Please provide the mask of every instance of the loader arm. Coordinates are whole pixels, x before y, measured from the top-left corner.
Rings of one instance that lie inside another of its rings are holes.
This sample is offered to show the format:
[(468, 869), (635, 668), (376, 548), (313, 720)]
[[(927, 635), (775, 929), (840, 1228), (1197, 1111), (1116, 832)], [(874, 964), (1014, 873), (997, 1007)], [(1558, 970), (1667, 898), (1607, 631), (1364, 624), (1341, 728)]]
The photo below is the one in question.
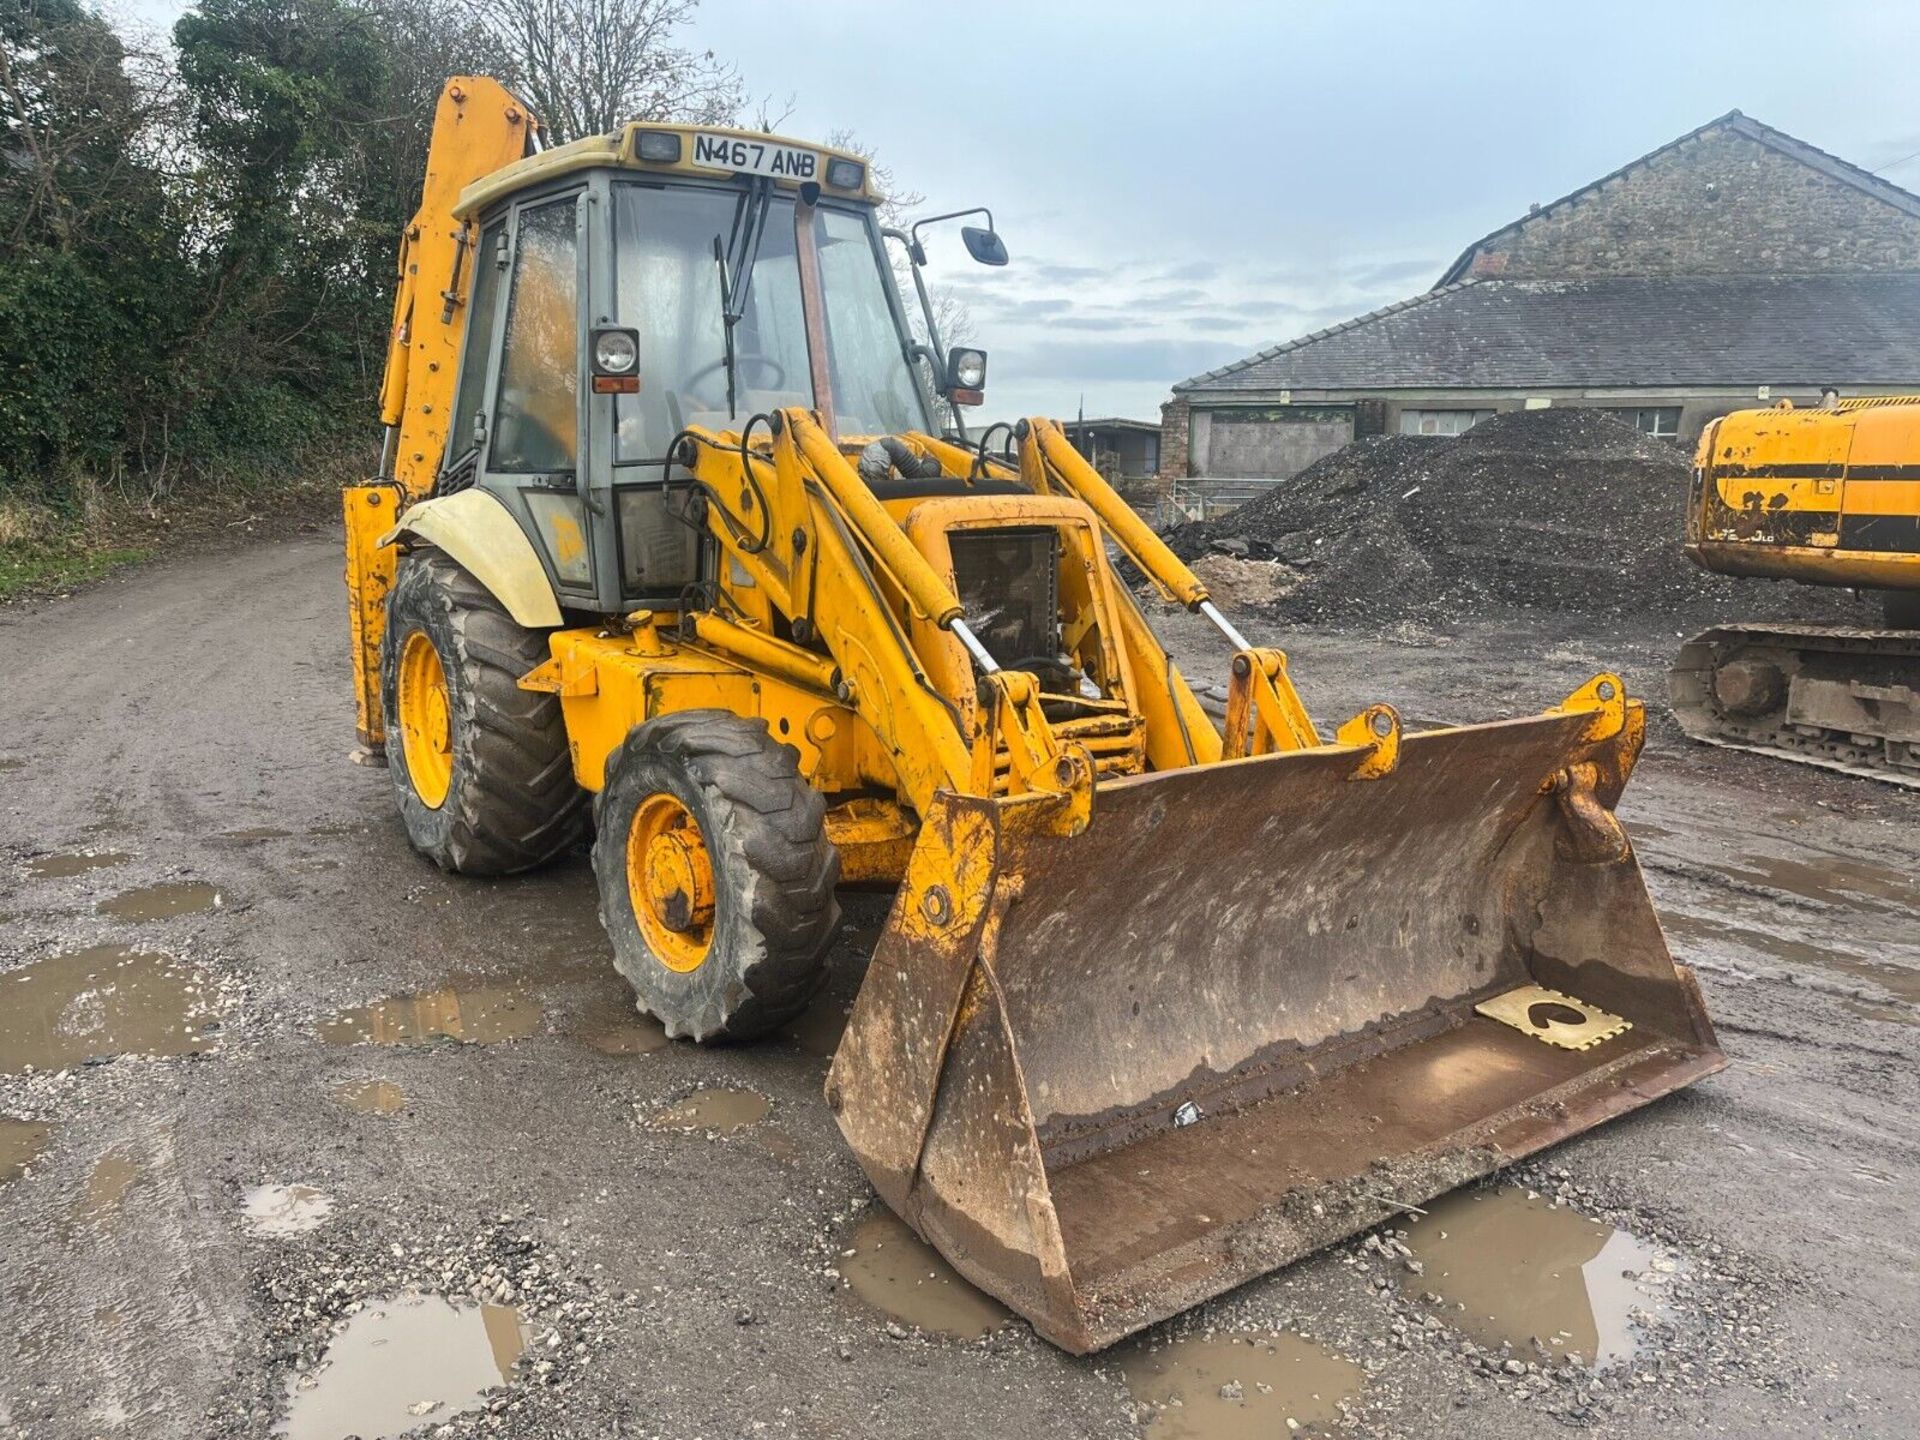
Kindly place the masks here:
[(1229, 700), (1223, 754), (1204, 758), (1238, 758), (1313, 747), (1323, 743), (1289, 677), (1284, 653), (1276, 648), (1252, 646), (1212, 603), (1206, 586), (1073, 446), (1056, 421), (1035, 417), (1016, 426), (1021, 479), (1040, 493), (1068, 493), (1089, 506), (1121, 549), (1165, 599), (1206, 617), (1235, 649), (1230, 668)]
[(790, 408), (771, 416), (770, 437), (758, 447), (702, 428), (688, 429), (678, 459), (692, 473), (705, 507), (706, 531), (722, 550), (722, 565), (737, 565), (754, 583), (731, 591), (737, 605), (758, 593), (759, 613), (744, 617), (768, 634), (783, 627), (802, 647), (824, 650), (837, 668), (842, 698), (880, 737), (897, 767), (902, 800), (923, 815), (939, 790), (967, 792), (973, 772), (972, 734), (959, 707), (938, 690), (908, 638), (907, 622), (915, 617), (948, 631), (964, 623), (960, 601), (870, 491), (812, 414)]

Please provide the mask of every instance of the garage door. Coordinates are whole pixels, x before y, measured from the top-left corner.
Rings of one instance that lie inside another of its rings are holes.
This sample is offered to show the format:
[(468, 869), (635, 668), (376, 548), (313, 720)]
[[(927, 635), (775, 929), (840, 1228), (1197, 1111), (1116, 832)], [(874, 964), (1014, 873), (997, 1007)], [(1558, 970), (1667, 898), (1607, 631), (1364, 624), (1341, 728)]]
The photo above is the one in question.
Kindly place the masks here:
[[(1200, 474), (1220, 478), (1281, 478), (1295, 474), (1323, 456), (1348, 444), (1353, 439), (1353, 414), (1350, 406), (1290, 406), (1259, 410), (1216, 410), (1205, 413), (1205, 441), (1194, 446), (1202, 460)], [(1200, 429), (1201, 414), (1194, 415), (1195, 429)]]

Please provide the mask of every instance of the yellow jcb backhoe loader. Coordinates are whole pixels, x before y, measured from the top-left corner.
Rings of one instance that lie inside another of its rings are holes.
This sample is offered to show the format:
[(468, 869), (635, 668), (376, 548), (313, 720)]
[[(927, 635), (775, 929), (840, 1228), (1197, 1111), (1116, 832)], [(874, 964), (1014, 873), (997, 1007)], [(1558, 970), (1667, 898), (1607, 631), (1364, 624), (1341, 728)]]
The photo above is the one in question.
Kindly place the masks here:
[[(939, 346), (920, 275), (920, 233), (883, 231), (860, 157), (760, 134), (654, 123), (532, 154), (527, 110), (492, 81), (458, 78), (442, 96), (419, 216), (406, 234), (384, 404), (388, 473), (345, 495), (361, 741), (384, 754), (412, 843), (445, 868), (480, 875), (531, 868), (593, 833), (593, 864), (615, 963), (670, 1034), (702, 1041), (758, 1035), (796, 1015), (819, 986), (841, 881), (885, 882), (898, 892), (826, 1082), (826, 1101), (880, 1195), (968, 1277), (1081, 1353), (1718, 1069), (1724, 1063), (1690, 975), (1672, 961), (1614, 807), (1642, 743), (1644, 710), (1607, 674), (1535, 717), (1411, 734), (1380, 704), (1323, 734), (1307, 716), (1279, 651), (1251, 646), (1049, 420), (1023, 421), (998, 450), (932, 418), (979, 402), (986, 356)], [(1224, 732), (1212, 723), (1109, 563), (1113, 543), (1162, 591), (1218, 627), (1231, 680)], [(915, 340), (886, 252), (903, 247), (932, 343)], [(989, 217), (963, 234), (976, 260), (1006, 262)]]
[(1686, 553), (1708, 571), (1879, 591), (1889, 628), (1874, 630), (1792, 625), (1714, 627), (1683, 645), (1669, 679), (1673, 709), (1683, 728), (1695, 738), (1920, 788), (1920, 396), (1882, 396), (1843, 400), (1824, 408), (1775, 407), (1734, 412), (1708, 425), (1698, 447), (1686, 527)]

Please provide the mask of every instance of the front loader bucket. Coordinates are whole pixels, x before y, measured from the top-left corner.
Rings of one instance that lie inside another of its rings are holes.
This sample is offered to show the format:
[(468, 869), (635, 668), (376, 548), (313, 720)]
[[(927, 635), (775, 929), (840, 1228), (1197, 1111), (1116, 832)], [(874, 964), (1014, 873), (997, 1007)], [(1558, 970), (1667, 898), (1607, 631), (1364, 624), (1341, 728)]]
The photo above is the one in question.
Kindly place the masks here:
[[(1071, 834), (1058, 796), (992, 800), (945, 796), (932, 808), (828, 1080), (828, 1102), (881, 1197), (968, 1276), (1065, 1349), (1084, 1353), (1723, 1067), (1692, 977), (1671, 960), (1637, 866), (1608, 812), (1638, 747), (1639, 707), (1618, 735), (1596, 746), (1592, 714), (1574, 712), (1405, 736), (1391, 774), (1355, 779), (1358, 748), (1333, 746), (1113, 781), (1095, 791), (1090, 825)], [(1555, 776), (1598, 755), (1599, 785), (1570, 801), (1546, 793)]]

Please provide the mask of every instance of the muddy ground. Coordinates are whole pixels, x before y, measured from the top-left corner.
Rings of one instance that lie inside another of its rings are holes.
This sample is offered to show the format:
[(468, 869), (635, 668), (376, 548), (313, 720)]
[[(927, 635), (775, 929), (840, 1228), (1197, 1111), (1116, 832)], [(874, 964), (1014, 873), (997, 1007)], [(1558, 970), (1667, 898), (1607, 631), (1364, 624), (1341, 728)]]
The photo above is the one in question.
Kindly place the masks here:
[[(955, 1339), (870, 1307), (848, 1283), (869, 1194), (820, 1097), (825, 1048), (885, 902), (850, 896), (829, 999), (792, 1040), (718, 1051), (667, 1043), (633, 1016), (596, 924), (585, 862), (505, 883), (452, 880), (408, 852), (381, 770), (354, 767), (339, 551), (327, 537), (304, 537), (140, 570), (72, 598), (0, 613), (0, 1116), (0, 1330), (0, 1434), (36, 1437), (266, 1435), (295, 1407), (296, 1434), (328, 1434), (305, 1394), (337, 1388), (313, 1366), (337, 1327), (334, 1373), (350, 1377), (383, 1325), (471, 1329), (515, 1378), (463, 1413), (472, 1380), (439, 1348), (399, 1383), (424, 1434), (755, 1436), (1289, 1434), (1260, 1365), (1307, 1364), (1321, 1398), (1297, 1400), (1298, 1422), (1382, 1435), (1908, 1435), (1920, 1430), (1920, 1082), (1920, 796), (1685, 742), (1661, 723), (1623, 806), (1676, 950), (1697, 968), (1733, 1066), (1700, 1086), (1539, 1157), (1521, 1178), (1633, 1237), (1640, 1345), (1598, 1375), (1478, 1341), (1436, 1290), (1448, 1283), (1420, 1227), (1338, 1247), (1159, 1328), (1153, 1339), (1286, 1332), (1193, 1364), (1183, 1406), (1155, 1410), (1151, 1360), (1063, 1357), (1016, 1323)], [(1461, 634), (1248, 628), (1287, 647), (1307, 701), (1324, 723), (1384, 698), (1419, 720), (1468, 720), (1540, 708), (1607, 663), (1653, 694), (1673, 634), (1578, 635), (1569, 624), (1481, 619)], [(409, 1287), (489, 1301), (456, 1316), (391, 1303)], [(1197, 671), (1222, 658), (1208, 635), (1180, 616), (1167, 629)]]

